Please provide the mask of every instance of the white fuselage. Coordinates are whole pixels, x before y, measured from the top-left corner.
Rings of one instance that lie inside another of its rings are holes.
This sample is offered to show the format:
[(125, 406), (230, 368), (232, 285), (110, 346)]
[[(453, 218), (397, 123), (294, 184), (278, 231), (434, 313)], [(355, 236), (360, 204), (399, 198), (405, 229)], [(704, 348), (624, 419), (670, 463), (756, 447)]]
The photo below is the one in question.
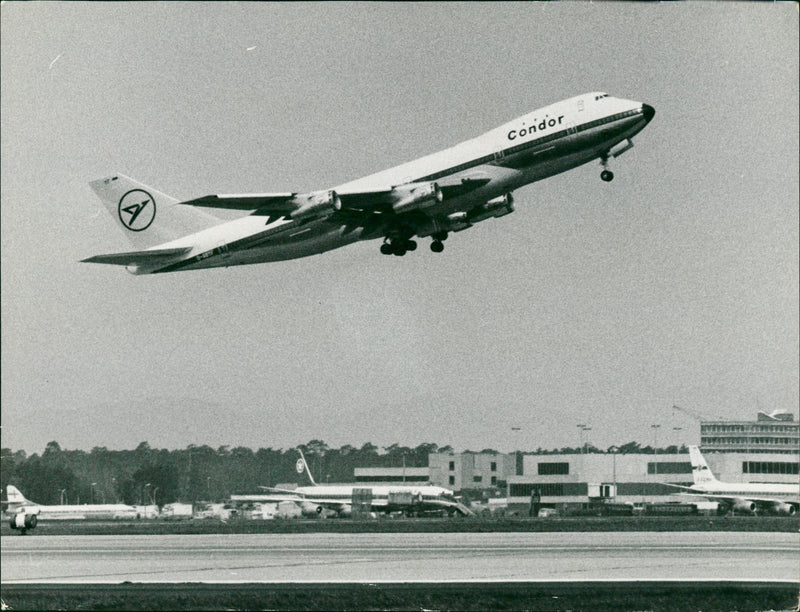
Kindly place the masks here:
[[(439, 152), (332, 188), (337, 193), (379, 190), (409, 183), (432, 181), (458, 181), (479, 172), (488, 181), (463, 195), (450, 198), (424, 210), (431, 219), (431, 230), (425, 236), (448, 227), (436, 228), (437, 219), (444, 219), (453, 212), (467, 211), (525, 185), (571, 169), (601, 157), (607, 157), (614, 147), (627, 141), (645, 127), (652, 115), (648, 116), (645, 109), (653, 110), (640, 102), (611, 97), (597, 93), (589, 93), (556, 103), (520, 117), (482, 135)], [(138, 274), (238, 265), (292, 259), (326, 251), (361, 240), (378, 238), (383, 235), (379, 230), (353, 227), (332, 218), (323, 218), (303, 222), (284, 217), (271, 219), (256, 215), (249, 215), (161, 245), (161, 249), (191, 247), (191, 251), (179, 263), (128, 268)]]
[(374, 486), (367, 483), (361, 485), (323, 485), (298, 487), (295, 492), (310, 502), (316, 499), (339, 499), (349, 503), (352, 498), (355, 489), (369, 489), (373, 499), (388, 499), (390, 494), (405, 493), (410, 493), (413, 498), (426, 499), (446, 497), (452, 497), (453, 492), (443, 488), (434, 486), (388, 485), (382, 485)]
[(715, 481), (707, 483), (691, 485), (690, 489), (699, 494), (705, 494), (743, 499), (758, 498), (774, 498), (789, 503), (800, 504), (800, 485), (773, 483), (736, 483)]
[(39, 520), (84, 520), (88, 519), (107, 520), (137, 518), (138, 514), (136, 508), (122, 504), (95, 504), (73, 505), (42, 505), (31, 503), (11, 504), (6, 512), (11, 515), (20, 512), (36, 515)]

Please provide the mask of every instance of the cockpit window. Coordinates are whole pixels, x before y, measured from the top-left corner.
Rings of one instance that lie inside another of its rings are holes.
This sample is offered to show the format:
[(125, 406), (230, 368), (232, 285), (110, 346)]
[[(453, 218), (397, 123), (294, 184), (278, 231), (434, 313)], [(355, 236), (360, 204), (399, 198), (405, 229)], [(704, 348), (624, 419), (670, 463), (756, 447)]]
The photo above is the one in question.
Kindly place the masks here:
[(603, 93), (596, 96), (595, 97), (595, 101), (608, 97), (608, 94)]

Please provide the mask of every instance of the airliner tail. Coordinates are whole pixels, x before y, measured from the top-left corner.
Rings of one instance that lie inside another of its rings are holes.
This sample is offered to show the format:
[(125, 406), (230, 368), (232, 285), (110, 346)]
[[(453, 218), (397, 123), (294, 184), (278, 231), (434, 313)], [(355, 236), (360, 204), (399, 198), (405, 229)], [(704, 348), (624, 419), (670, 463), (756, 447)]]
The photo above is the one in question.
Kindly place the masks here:
[(697, 446), (690, 446), (689, 449), (690, 459), (692, 466), (692, 471), (694, 483), (696, 485), (705, 485), (718, 482), (716, 478), (710, 470), (702, 454)]
[[(304, 474), (310, 482), (310, 486), (317, 486), (306, 461), (302, 450), (298, 446), (298, 450), (300, 454), (300, 459), (297, 460), (296, 465), (296, 469), (299, 475), (303, 475)], [(305, 486), (302, 483), (301, 486)]]

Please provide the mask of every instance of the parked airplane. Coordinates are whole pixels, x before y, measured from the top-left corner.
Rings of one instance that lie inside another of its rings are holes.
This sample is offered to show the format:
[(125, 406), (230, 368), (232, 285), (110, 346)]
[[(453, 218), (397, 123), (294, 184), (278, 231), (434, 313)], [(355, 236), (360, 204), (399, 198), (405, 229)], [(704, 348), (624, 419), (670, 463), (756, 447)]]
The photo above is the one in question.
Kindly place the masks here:
[(691, 487), (682, 487), (678, 485), (672, 485), (692, 492), (676, 494), (697, 496), (720, 502), (723, 506), (737, 512), (744, 512), (754, 514), (760, 511), (775, 514), (794, 515), (800, 505), (800, 484), (752, 483), (734, 483), (718, 481), (710, 470), (702, 454), (697, 446), (690, 446), (689, 450), (694, 483)]
[(295, 489), (283, 489), (268, 487), (260, 487), (271, 492), (265, 495), (231, 495), (231, 501), (271, 502), (292, 501), (298, 504), (305, 515), (323, 514), (326, 510), (331, 511), (340, 516), (351, 516), (354, 494), (364, 500), (369, 500), (372, 510), (387, 513), (399, 511), (412, 515), (433, 511), (441, 511), (451, 514), (470, 515), (475, 514), (453, 497), (453, 491), (441, 487), (430, 485), (372, 485), (364, 483), (329, 485), (318, 485), (313, 478), (302, 451), (298, 449), (301, 455), (296, 464), (297, 473), (309, 480), (309, 486), (300, 486)]
[[(599, 158), (604, 182), (614, 179), (608, 162), (634, 146), (631, 139), (651, 121), (655, 113), (653, 106), (596, 92), (574, 97), (531, 112), (482, 135), (442, 151), (363, 178), (319, 191), (224, 195), (209, 195), (182, 202), (120, 174), (89, 183), (137, 251), (92, 256), (82, 261), (126, 266), (133, 275), (249, 264), (297, 258), (320, 253), (361, 240), (383, 239), (380, 252), (400, 256), (418, 248), (414, 237), (432, 237), (431, 250), (440, 253), (450, 232), (460, 232), (479, 222), (513, 213), (513, 190)], [(228, 209), (251, 212), (247, 216), (224, 223), (199, 208)]]
[(135, 507), (122, 504), (95, 504), (73, 505), (41, 505), (26, 499), (20, 491), (13, 485), (7, 485), (7, 501), (2, 503), (7, 506), (6, 513), (11, 516), (9, 526), (13, 529), (19, 529), (23, 535), (27, 529), (34, 529), (40, 520), (79, 520), (94, 519), (98, 520), (125, 519), (134, 519), (140, 517)]

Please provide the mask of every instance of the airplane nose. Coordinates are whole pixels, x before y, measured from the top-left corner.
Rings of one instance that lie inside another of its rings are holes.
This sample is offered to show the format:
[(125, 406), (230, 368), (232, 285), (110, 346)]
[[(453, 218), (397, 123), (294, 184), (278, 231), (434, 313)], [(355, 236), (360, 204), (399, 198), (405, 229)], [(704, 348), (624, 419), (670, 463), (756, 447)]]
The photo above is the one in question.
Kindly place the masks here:
[(642, 112), (647, 123), (649, 123), (652, 119), (655, 114), (655, 109), (651, 106), (647, 104), (642, 104)]

